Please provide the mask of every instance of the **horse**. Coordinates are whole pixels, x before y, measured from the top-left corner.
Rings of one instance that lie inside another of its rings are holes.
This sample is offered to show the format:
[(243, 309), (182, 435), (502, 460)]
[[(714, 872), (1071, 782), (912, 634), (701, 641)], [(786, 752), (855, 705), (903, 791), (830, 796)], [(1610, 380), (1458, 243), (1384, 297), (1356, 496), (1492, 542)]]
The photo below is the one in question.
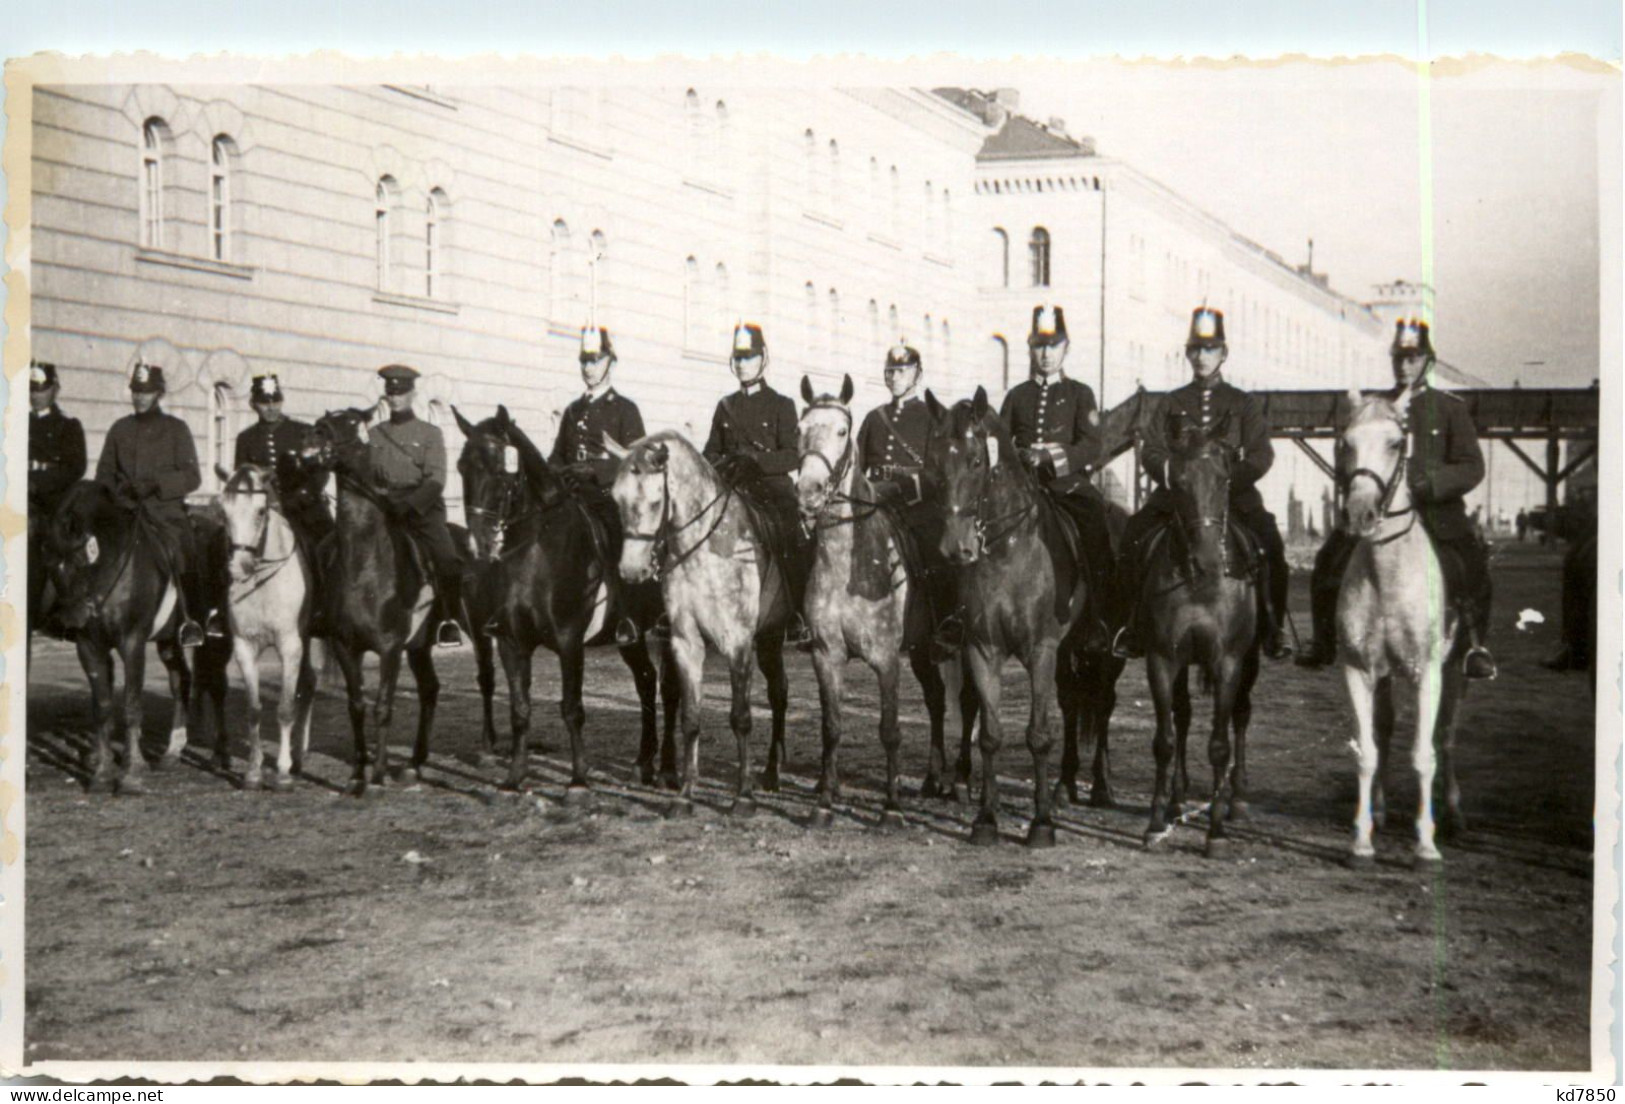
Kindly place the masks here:
[(1169, 835), (1169, 817), (1181, 816), (1187, 788), (1186, 749), (1192, 714), (1188, 679), (1190, 666), (1197, 663), (1213, 696), (1212, 728), (1208, 748), (1214, 781), (1205, 851), (1211, 858), (1221, 855), (1227, 846), (1226, 819), (1245, 816), (1245, 739), (1251, 716), (1251, 691), (1260, 669), (1257, 578), (1239, 567), (1252, 559), (1240, 533), (1230, 523), (1228, 509), (1233, 456), (1223, 440), (1226, 420), (1208, 430), (1189, 425), (1175, 440), (1167, 488), (1172, 502), (1172, 521), (1159, 537), (1153, 537), (1147, 566), (1142, 575), (1142, 616), (1146, 627), (1146, 670), (1158, 720), (1153, 746), (1157, 769), (1145, 844), (1152, 847)]
[(1414, 862), (1425, 867), (1443, 862), (1435, 843), (1432, 789), (1437, 767), (1443, 769), (1445, 812), (1440, 828), (1446, 836), (1465, 827), (1454, 766), (1455, 718), (1465, 687), (1460, 657), (1470, 637), (1444, 592), (1440, 557), (1415, 508), (1407, 482), (1408, 440), (1403, 421), (1413, 394), (1407, 388), (1394, 399), (1350, 391), (1351, 418), (1340, 436), (1340, 477), (1346, 497), (1345, 526), (1358, 541), (1343, 576), (1337, 608), (1338, 656), (1356, 718), (1359, 790), (1350, 865), (1361, 868), (1373, 864), (1372, 824), (1384, 815), (1381, 775), (1394, 725), (1393, 675), (1402, 673), (1415, 689), (1416, 727), (1412, 761), (1420, 786)]
[[(147, 642), (154, 642), (169, 675), (173, 706), (168, 743), (156, 767), (163, 770), (177, 764), (185, 747), (194, 689), (194, 665), (178, 642), (179, 615), (178, 584), (159, 535), (102, 483), (86, 479), (72, 486), (47, 524), (43, 547), (62, 622), (74, 641), (79, 659), (90, 684), (95, 746), (91, 756), (89, 789), (132, 795), (146, 792), (145, 764), (138, 746), (143, 728), (143, 696)], [(116, 774), (111, 747), (118, 711), (114, 693), (112, 656), (117, 653), (123, 670), (122, 716), (125, 732), (124, 773)], [(195, 658), (200, 666), (223, 666), (218, 647), (203, 646)]]
[(674, 431), (660, 431), (625, 447), (607, 438), (604, 447), (621, 462), (611, 491), (624, 528), (620, 567), (623, 579), (635, 585), (658, 578), (671, 630), (670, 646), (680, 681), (679, 717), (684, 743), (680, 794), (671, 811), (678, 816), (692, 813), (693, 788), (698, 778), (704, 658), (709, 644), (728, 662), (732, 695), (729, 720), (737, 742), (737, 769), (731, 814), (744, 817), (756, 811), (750, 767), (752, 651), (767, 683), (772, 735), (763, 789), (778, 790), (788, 696), (783, 660), (783, 635), (795, 612), (785, 567), (773, 557), (767, 538), (767, 522), (755, 504), (724, 482), (690, 442)]
[(439, 682), (432, 661), (432, 569), (384, 509), (382, 496), (372, 485), (366, 428), (378, 408), (330, 410), (315, 423), (303, 460), (336, 474), (337, 518), (327, 575), (332, 601), (325, 611), (328, 645), (345, 678), (356, 757), (349, 791), (359, 797), (368, 793), (368, 715), (364, 698), (363, 657), (368, 651), (379, 655), (378, 684), (370, 716), (373, 739), (371, 784), (380, 788), (388, 783), (388, 745), (395, 689), (403, 653), (416, 681), (419, 700), (418, 726), (412, 756), (400, 776), (411, 783), (421, 780), (438, 700)]
[[(483, 566), (476, 592), (482, 625), (497, 627), (496, 638), (509, 686), (512, 742), (507, 788), (522, 787), (528, 762), (531, 658), (539, 645), (558, 655), (562, 680), (561, 715), (570, 739), (572, 770), (566, 797), (587, 789), (582, 693), (586, 646), (604, 643), (623, 614), (647, 628), (660, 613), (659, 588), (652, 584), (628, 589), (622, 598), (632, 609), (621, 609), (612, 599), (623, 592), (610, 586), (605, 573), (617, 570), (607, 533), (595, 534), (600, 525), (577, 495), (572, 493), (502, 405), (494, 416), (474, 425), (453, 407), (457, 423), (467, 439), (458, 461), (477, 559)], [(644, 785), (655, 782), (657, 670), (644, 643), (618, 648), (633, 678), (640, 702), (642, 737), (638, 765)], [(672, 677), (665, 680), (665, 775), (675, 782), (673, 738), (676, 698)], [(495, 752), (491, 684), (481, 681), (487, 750)]]
[(880, 825), (887, 829), (902, 825), (897, 779), (900, 738), (898, 723), (899, 660), (904, 651), (923, 691), (931, 729), (931, 753), (922, 794), (953, 793), (943, 778), (946, 772), (944, 733), (950, 726), (962, 730), (959, 785), (968, 788), (971, 732), (975, 716), (974, 690), (965, 683), (959, 655), (936, 664), (930, 657), (930, 624), (922, 579), (909, 576), (903, 545), (906, 521), (881, 506), (856, 457), (856, 437), (850, 403), (855, 388), (847, 376), (839, 395), (815, 395), (806, 376), (801, 391), (807, 404), (798, 428), (800, 461), (797, 489), (802, 522), (815, 531), (815, 559), (807, 590), (804, 613), (814, 638), (812, 659), (819, 686), (822, 717), (823, 757), (816, 822), (829, 823), (840, 787), (836, 755), (841, 738), (844, 667), (851, 658), (863, 659), (876, 673), (881, 700), (879, 738), (886, 755), (886, 794)]
[[(1018, 460), (1007, 430), (989, 405), (985, 389), (979, 387), (972, 398), (947, 408), (928, 390), (926, 398), (935, 423), (926, 463), (940, 478), (945, 526), (939, 550), (960, 568), (959, 592), (967, 623), (966, 660), (979, 697), (983, 770), (981, 807), (972, 825), (971, 843), (987, 846), (998, 842), (997, 791), (992, 762), (1004, 739), (999, 712), (1002, 665), (1014, 655), (1028, 672), (1031, 698), (1026, 742), (1033, 757), (1035, 814), (1025, 841), (1030, 848), (1054, 846), (1053, 798), (1047, 779), (1057, 700), (1076, 706), (1081, 691), (1076, 654), (1082, 645), (1082, 622), (1087, 600), (1087, 578), (1079, 554), (1071, 546), (1067, 527), (1072, 524)], [(1107, 761), (1103, 738), (1095, 749), (1096, 777), (1102, 779)]]
[[(292, 788), (292, 777), (302, 774), (308, 747), (317, 678), (310, 637), (314, 592), (313, 567), (283, 510), (272, 470), (253, 464), (244, 464), (233, 474), (217, 468), (223, 487), (220, 501), (225, 517), (229, 579), (227, 611), (234, 655), (247, 692), (250, 747), (243, 788), (253, 790), (262, 787), (262, 705), (258, 660), (267, 647), (276, 650), (281, 670), (281, 685), (276, 714), (279, 736), (275, 776), (268, 785), (281, 793)], [(230, 766), (226, 727), (216, 723), (215, 764), (223, 769)]]

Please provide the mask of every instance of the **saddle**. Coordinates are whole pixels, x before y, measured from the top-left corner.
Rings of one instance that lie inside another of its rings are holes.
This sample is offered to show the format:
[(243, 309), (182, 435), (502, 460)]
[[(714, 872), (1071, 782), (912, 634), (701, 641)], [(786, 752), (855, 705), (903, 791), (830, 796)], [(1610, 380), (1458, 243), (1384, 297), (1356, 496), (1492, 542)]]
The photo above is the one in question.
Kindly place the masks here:
[[(1238, 579), (1253, 579), (1257, 574), (1257, 565), (1263, 551), (1254, 535), (1232, 518), (1227, 526), (1228, 554), (1228, 577)], [(1171, 542), (1177, 526), (1175, 518), (1170, 515), (1152, 528), (1133, 551), (1137, 552), (1135, 566), (1137, 578), (1147, 579), (1156, 556), (1164, 544)]]

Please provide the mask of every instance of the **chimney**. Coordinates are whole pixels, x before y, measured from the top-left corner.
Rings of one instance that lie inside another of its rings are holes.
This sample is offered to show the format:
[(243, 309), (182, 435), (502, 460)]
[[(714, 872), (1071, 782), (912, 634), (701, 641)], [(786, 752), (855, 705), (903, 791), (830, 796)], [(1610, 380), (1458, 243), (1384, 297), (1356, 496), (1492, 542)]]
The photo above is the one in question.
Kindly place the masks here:
[(1013, 88), (999, 88), (994, 91), (993, 98), (996, 103), (1011, 113), (1019, 112), (1020, 100), (1020, 94), (1018, 90)]
[(1065, 122), (1063, 118), (1053, 116), (1048, 119), (1047, 128), (1050, 132), (1061, 137), (1068, 137)]

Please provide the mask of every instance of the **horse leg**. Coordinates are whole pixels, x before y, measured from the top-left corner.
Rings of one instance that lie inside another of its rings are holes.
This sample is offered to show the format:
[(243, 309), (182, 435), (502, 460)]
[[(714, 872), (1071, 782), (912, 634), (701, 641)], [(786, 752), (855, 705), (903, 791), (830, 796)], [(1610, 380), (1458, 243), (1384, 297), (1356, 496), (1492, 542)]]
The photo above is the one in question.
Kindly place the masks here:
[(1002, 725), (999, 715), (999, 706), (1002, 690), (998, 663), (982, 647), (972, 646), (966, 650), (972, 677), (977, 691), (982, 723), (980, 742), (983, 770), (981, 807), (973, 823), (970, 843), (981, 846), (995, 845), (999, 840), (997, 812), (998, 808), (997, 784), (994, 769), (995, 757), (1002, 743)]
[[(245, 789), (258, 789), (262, 783), (262, 759), (263, 751), (261, 738), (262, 698), (257, 658), (258, 647), (239, 633), (232, 637), (232, 647), (247, 698), (246, 725), (249, 742), (243, 785)], [(230, 761), (223, 732), (216, 742), (216, 764), (223, 768), (229, 768)], [(288, 696), (286, 682), (283, 689), (283, 698)]]
[(677, 754), (684, 681), (679, 669), (675, 651), (668, 643), (661, 645), (660, 677), (663, 718), (660, 760), (660, 778), (667, 789), (676, 790), (681, 786), (677, 762)]
[(1057, 690), (1057, 662), (1071, 662), (1059, 658), (1055, 645), (1039, 645), (1029, 667), (1031, 702), (1027, 736), (1027, 743), (1033, 759), (1035, 814), (1025, 841), (1029, 848), (1053, 847), (1056, 841), (1055, 824), (1048, 778), (1048, 756), (1052, 747)]
[(1056, 691), (1062, 717), (1062, 737), (1063, 749), (1059, 776), (1053, 794), (1054, 805), (1064, 807), (1078, 802), (1077, 778), (1079, 769), (1079, 731), (1085, 695), (1080, 693), (1081, 673), (1078, 668), (1079, 656), (1066, 655), (1058, 658), (1056, 670)]
[(1252, 714), (1252, 693), (1259, 671), (1259, 651), (1251, 648), (1244, 658), (1240, 679), (1232, 706), (1231, 719), (1233, 738), (1233, 763), (1231, 771), (1231, 791), (1227, 817), (1233, 821), (1248, 821), (1251, 815), (1246, 770), (1246, 739)]
[(1466, 689), (1466, 683), (1458, 664), (1448, 661), (1444, 667), (1438, 719), (1435, 728), (1440, 770), (1442, 774), (1445, 806), (1438, 830), (1442, 838), (1448, 840), (1457, 839), (1466, 828), (1466, 820), (1460, 806), (1461, 795), (1455, 772), (1456, 723), (1459, 705)]
[(476, 759), (478, 765), (485, 766), (496, 753), (497, 734), (494, 723), (495, 667), (492, 638), (476, 630), (472, 635), (476, 664), (477, 682), (482, 704), (482, 745)]
[(292, 751), (291, 774), (297, 777), (304, 774), (309, 749), (310, 731), (313, 718), (314, 704), (319, 677), (317, 673), (324, 657), (324, 647), (318, 640), (310, 639), (305, 646), (297, 683), (296, 700), (297, 711), (295, 725), (297, 739)]
[(560, 713), (569, 737), (572, 764), (571, 775), (564, 794), (566, 801), (585, 795), (588, 789), (583, 740), (585, 713), (582, 698), (585, 656), (583, 641), (578, 636), (560, 641), (559, 659), (562, 682)]
[(1126, 664), (1124, 660), (1107, 656), (1094, 659), (1095, 685), (1089, 709), (1090, 730), (1094, 741), (1093, 772), (1090, 805), (1099, 808), (1114, 808), (1116, 804), (1110, 779), (1109, 727), (1117, 699), (1116, 685)]
[(730, 815), (738, 817), (750, 817), (756, 812), (750, 768), (749, 740), (752, 724), (750, 705), (750, 684), (752, 679), (751, 646), (747, 641), (729, 659), (731, 698), (729, 722), (736, 739), (736, 769), (735, 798), (729, 810)]
[(1443, 667), (1446, 659), (1441, 657), (1427, 663), (1422, 669), (1417, 684), (1417, 714), (1415, 740), (1413, 747), (1413, 766), (1418, 778), (1419, 798), (1416, 826), (1417, 837), (1415, 861), (1419, 866), (1443, 862), (1434, 842), (1435, 828), (1432, 810), (1432, 790), (1436, 767), (1434, 736), (1444, 684)]
[(656, 700), (658, 681), (656, 669), (649, 657), (646, 644), (640, 643), (618, 649), (623, 661), (632, 674), (640, 705), (640, 746), (636, 764), (642, 785), (650, 785), (654, 777), (654, 762), (658, 747)]
[(1175, 735), (1175, 756), (1172, 766), (1168, 815), (1176, 820), (1184, 815), (1186, 798), (1189, 791), (1187, 764), (1188, 735), (1193, 714), (1189, 683), (1189, 667), (1181, 666), (1173, 683), (1172, 715)]
[(123, 690), (125, 734), (125, 762), (117, 786), (119, 793), (135, 795), (146, 792), (147, 788), (143, 777), (146, 767), (140, 748), (144, 724), (144, 706), (143, 699), (146, 646), (144, 634), (133, 632), (125, 637), (121, 651), (125, 678)]
[(1351, 866), (1362, 867), (1371, 865), (1374, 861), (1372, 802), (1373, 781), (1379, 774), (1379, 755), (1375, 726), (1378, 693), (1383, 689), (1382, 684), (1363, 671), (1353, 666), (1344, 666), (1344, 673), (1351, 704), (1356, 715), (1357, 731), (1354, 749), (1358, 760), (1359, 784), (1353, 843), (1349, 862)]
[[(281, 667), (281, 680), (277, 710), (279, 737), (276, 771), (273, 788), (279, 792), (285, 792), (292, 788), (293, 744), (299, 713), (300, 682), (307, 665), (303, 642), (297, 632), (289, 631), (279, 643), (278, 650)], [(257, 755), (254, 764), (259, 762)]]
[(362, 658), (347, 645), (334, 641), (330, 644), (345, 680), (348, 714), (352, 729), (355, 761), (352, 771), (350, 791), (358, 797), (366, 793), (369, 756), (366, 738), (366, 713), (363, 677)]
[(925, 776), (920, 791), (921, 798), (945, 796), (944, 774), (946, 769), (945, 736), (948, 709), (947, 692), (943, 673), (930, 661), (927, 648), (917, 648), (908, 653), (910, 668), (921, 686), (930, 728), (930, 748)]
[(1374, 694), (1374, 726), (1378, 760), (1372, 784), (1371, 808), (1374, 827), (1380, 829), (1387, 825), (1387, 816), (1384, 781), (1395, 724), (1394, 680), (1391, 674), (1376, 680)]
[(1241, 660), (1234, 656), (1222, 656), (1214, 666), (1214, 703), (1208, 753), (1213, 775), (1213, 791), (1210, 805), (1205, 853), (1209, 858), (1224, 857), (1228, 844), (1225, 825), (1233, 793), (1231, 773), (1232, 763), (1231, 730), (1233, 709), (1241, 673)]
[(959, 697), (961, 714), (961, 741), (953, 793), (956, 803), (963, 808), (969, 806), (973, 767), (972, 758), (972, 747), (977, 721), (982, 709), (980, 693), (973, 678), (965, 678), (964, 673), (967, 665), (962, 655), (958, 661), (961, 673)]
[(423, 769), (427, 762), (437, 709), (440, 681), (434, 667), (432, 645), (427, 644), (407, 654), (407, 661), (416, 683), (419, 702), (419, 715), (412, 756), (402, 778), (412, 783), (421, 783)]
[(95, 743), (87, 765), (90, 769), (89, 790), (114, 792), (116, 772), (111, 746), (116, 714), (114, 694), (113, 664), (110, 651), (82, 637), (76, 641), (76, 649), (91, 689), (91, 712)]
[[(156, 766), (157, 770), (164, 770), (177, 765), (188, 741), (188, 727), (194, 702), (194, 691), (197, 679), (183, 649), (173, 642), (165, 642), (157, 645), (159, 657), (167, 669), (170, 685), (172, 708), (170, 734), (165, 750)], [(201, 655), (203, 649), (199, 648), (196, 654)]]
[(388, 786), (389, 737), (392, 724), (393, 700), (400, 670), (403, 648), (393, 647), (380, 656), (378, 673), (379, 679), (373, 701), (370, 721), (372, 728), (372, 785), (379, 787)]
[(877, 668), (881, 709), (879, 737), (886, 756), (886, 797), (878, 826), (882, 831), (900, 829), (904, 824), (899, 798), (899, 785), (898, 780), (901, 738), (898, 718), (901, 666), (898, 654), (893, 650)]
[(816, 787), (817, 805), (808, 826), (821, 827), (833, 824), (833, 801), (839, 790), (837, 754), (842, 737), (842, 713), (845, 654), (835, 655), (831, 644), (821, 641), (811, 655), (819, 692), (821, 713), (822, 755), (820, 777)]
[(771, 736), (768, 761), (761, 782), (762, 790), (776, 794), (780, 789), (780, 769), (786, 758), (785, 732), (788, 703), (788, 686), (783, 664), (783, 641), (770, 634), (757, 643), (757, 663), (764, 677), (770, 709)]
[(1173, 709), (1176, 682), (1183, 676), (1183, 669), (1176, 670), (1175, 661), (1153, 652), (1147, 656), (1146, 667), (1156, 715), (1156, 728), (1153, 745), (1156, 770), (1149, 822), (1144, 839), (1146, 847), (1154, 846), (1167, 836), (1169, 830), (1166, 789), (1170, 781), (1170, 765), (1174, 756)]
[(532, 651), (527, 647), (521, 646), (513, 637), (505, 635), (498, 638), (498, 648), (509, 691), (511, 742), (509, 756), (509, 773), (500, 788), (518, 791), (523, 788), (528, 768), (529, 747), (528, 742), (532, 705), (531, 701)]
[(683, 743), (683, 756), (679, 796), (671, 811), (675, 815), (693, 814), (693, 790), (698, 781), (703, 690), (703, 666), (705, 655), (705, 643), (695, 630), (692, 637), (678, 635), (674, 625), (674, 633), (669, 643), (679, 674), (681, 693), (679, 720)]

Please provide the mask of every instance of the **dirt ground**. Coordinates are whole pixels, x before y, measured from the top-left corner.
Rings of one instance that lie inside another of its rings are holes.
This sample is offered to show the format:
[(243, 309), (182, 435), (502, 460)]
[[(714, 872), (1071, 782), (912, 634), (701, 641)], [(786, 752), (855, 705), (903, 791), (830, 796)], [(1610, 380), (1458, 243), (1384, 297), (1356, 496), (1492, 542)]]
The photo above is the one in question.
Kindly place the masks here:
[[(26, 1054), (29, 1060), (315, 1060), (654, 1063), (677, 1078), (686, 1063), (942, 1066), (1589, 1069), (1594, 744), (1587, 680), (1536, 666), (1556, 641), (1559, 553), (1513, 543), (1498, 550), (1494, 645), (1503, 676), (1474, 688), (1463, 709), (1460, 774), (1470, 827), (1436, 875), (1409, 869), (1414, 784), (1401, 752), (1389, 775), (1393, 816), (1373, 872), (1343, 867), (1356, 791), (1351, 712), (1339, 677), (1272, 664), (1261, 679), (1249, 752), (1255, 814), (1232, 858), (1205, 860), (1200, 822), (1180, 827), (1160, 851), (1144, 851), (1153, 721), (1140, 664), (1126, 672), (1112, 734), (1119, 809), (1065, 811), (1058, 848), (1024, 849), (1030, 760), (1020, 740), (999, 756), (1006, 843), (987, 850), (967, 845), (968, 811), (908, 797), (906, 831), (875, 833), (880, 769), (873, 676), (855, 666), (849, 681), (846, 801), (833, 829), (804, 828), (819, 757), (816, 687), (806, 657), (792, 657), (788, 786), (749, 821), (723, 816), (733, 760), (720, 668), (712, 675), (699, 816), (666, 820), (667, 797), (635, 783), (636, 700), (615, 652), (596, 651), (587, 668), (592, 797), (569, 805), (552, 655), (538, 653), (534, 793), (499, 793), (502, 766), (476, 767), (479, 706), (469, 651), (437, 655), (446, 688), (425, 784), (363, 800), (340, 796), (352, 752), (341, 696), (328, 686), (318, 704), (311, 776), (286, 794), (242, 792), (241, 691), (232, 688), (233, 772), (214, 773), (195, 738), (182, 767), (153, 777), (146, 797), (87, 795), (75, 761), (90, 723), (85, 683), (71, 650), (48, 641), (35, 650), (27, 766)], [(917, 685), (905, 684), (905, 776), (917, 788), (928, 742)], [(167, 688), (150, 663), (147, 753), (163, 748)], [(394, 743), (405, 751), (417, 710), (409, 688), (398, 703)], [(1007, 671), (1007, 716), (1025, 721), (1020, 668)], [(1543, 610), (1549, 622), (1523, 634), (1513, 627), (1522, 608)], [(766, 705), (758, 684), (756, 762), (765, 754)], [(1295, 578), (1294, 614), (1307, 632), (1305, 580)], [(1210, 780), (1199, 752), (1191, 777)]]

